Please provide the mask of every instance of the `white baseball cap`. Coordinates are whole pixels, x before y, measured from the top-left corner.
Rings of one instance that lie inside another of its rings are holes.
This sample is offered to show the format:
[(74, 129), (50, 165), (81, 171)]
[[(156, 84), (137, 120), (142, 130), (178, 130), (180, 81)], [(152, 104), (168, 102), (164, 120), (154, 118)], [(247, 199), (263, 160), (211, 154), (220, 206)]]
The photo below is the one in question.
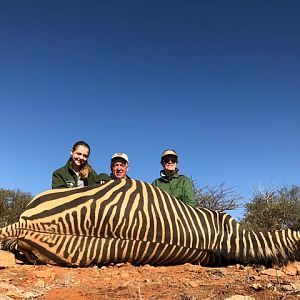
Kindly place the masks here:
[(111, 160), (118, 158), (123, 158), (121, 159), (125, 160), (128, 164), (129, 162), (128, 156), (124, 153), (114, 153), (111, 158)]

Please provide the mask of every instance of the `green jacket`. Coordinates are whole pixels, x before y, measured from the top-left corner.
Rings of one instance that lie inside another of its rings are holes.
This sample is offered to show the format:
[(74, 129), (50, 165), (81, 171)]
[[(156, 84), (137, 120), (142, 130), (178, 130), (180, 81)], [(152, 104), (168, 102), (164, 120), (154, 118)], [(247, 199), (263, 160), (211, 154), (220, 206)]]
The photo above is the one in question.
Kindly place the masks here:
[[(111, 172), (110, 176), (105, 173), (101, 173), (97, 175), (96, 184), (103, 184), (111, 180), (115, 180), (116, 179)], [(126, 175), (126, 179), (131, 179), (130, 177)]]
[(109, 181), (110, 180), (112, 180), (112, 178), (108, 175), (105, 173), (101, 173), (97, 175), (96, 184), (103, 184)]
[(161, 171), (161, 177), (157, 179), (154, 180), (152, 184), (167, 192), (171, 195), (189, 205), (194, 207), (196, 205), (196, 201), (193, 189), (191, 180), (187, 177), (183, 175), (179, 175), (177, 169), (175, 173), (175, 174), (169, 178), (165, 177), (164, 171)]
[[(77, 177), (76, 173), (72, 170), (71, 165), (71, 159), (69, 159), (64, 167), (62, 167), (53, 172), (52, 179), (52, 189), (65, 188), (70, 188), (77, 187)], [(96, 184), (97, 176), (96, 172), (92, 169), (88, 177), (83, 179), (84, 182), (84, 186), (89, 186), (94, 185)]]

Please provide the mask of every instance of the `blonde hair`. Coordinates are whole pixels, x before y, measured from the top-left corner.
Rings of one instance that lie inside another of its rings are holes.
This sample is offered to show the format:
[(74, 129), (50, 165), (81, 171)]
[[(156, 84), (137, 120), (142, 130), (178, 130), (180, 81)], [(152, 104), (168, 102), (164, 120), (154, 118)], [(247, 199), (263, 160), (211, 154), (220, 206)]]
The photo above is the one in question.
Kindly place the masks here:
[(85, 163), (83, 167), (80, 169), (79, 174), (80, 179), (87, 178), (91, 171), (91, 166), (87, 163)]

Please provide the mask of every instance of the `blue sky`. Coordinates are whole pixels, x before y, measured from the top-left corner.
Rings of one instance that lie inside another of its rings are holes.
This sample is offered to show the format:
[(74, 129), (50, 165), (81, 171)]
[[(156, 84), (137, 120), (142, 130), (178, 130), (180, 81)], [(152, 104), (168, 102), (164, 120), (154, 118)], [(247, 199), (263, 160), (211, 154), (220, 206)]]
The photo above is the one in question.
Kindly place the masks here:
[(227, 188), (233, 187), (248, 202), (255, 189), (279, 187), (286, 185), (299, 184), (299, 177), (300, 41), (300, 1), (76, 1), (0, 0), (0, 74), (2, 173), (0, 177), (0, 188), (9, 189), (17, 188), (35, 195), (50, 188), (52, 172), (66, 163), (71, 146), (78, 140), (86, 140), (92, 148), (90, 163), (97, 172), (109, 172), (110, 157), (115, 152), (125, 152), (130, 156), (130, 177), (150, 182), (159, 176), (161, 152), (167, 148), (175, 148), (179, 155), (179, 170), (196, 181), (198, 186), (216, 186), (223, 182)]

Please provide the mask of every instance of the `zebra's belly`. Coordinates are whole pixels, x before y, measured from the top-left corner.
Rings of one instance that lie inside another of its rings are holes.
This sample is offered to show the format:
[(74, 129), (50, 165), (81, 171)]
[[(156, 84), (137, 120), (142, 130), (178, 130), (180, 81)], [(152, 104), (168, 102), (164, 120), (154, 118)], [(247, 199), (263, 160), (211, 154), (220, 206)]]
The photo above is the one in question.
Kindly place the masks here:
[(124, 240), (116, 238), (106, 238), (74, 236), (64, 236), (52, 234), (40, 234), (36, 232), (28, 232), (18, 239), (19, 248), (32, 263), (57, 264), (59, 265), (84, 267), (96, 265), (103, 265), (113, 263), (129, 262), (136, 265), (150, 264), (154, 265), (163, 264), (175, 264), (189, 262), (193, 263), (206, 264), (210, 258), (209, 252), (203, 250), (184, 247), (177, 245), (173, 245), (146, 241)]

